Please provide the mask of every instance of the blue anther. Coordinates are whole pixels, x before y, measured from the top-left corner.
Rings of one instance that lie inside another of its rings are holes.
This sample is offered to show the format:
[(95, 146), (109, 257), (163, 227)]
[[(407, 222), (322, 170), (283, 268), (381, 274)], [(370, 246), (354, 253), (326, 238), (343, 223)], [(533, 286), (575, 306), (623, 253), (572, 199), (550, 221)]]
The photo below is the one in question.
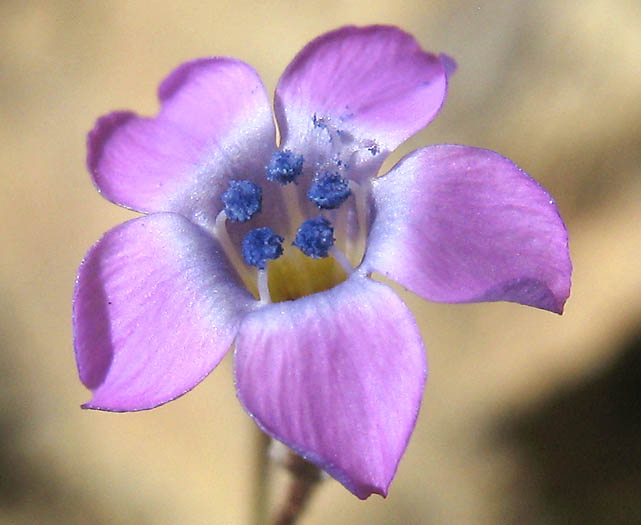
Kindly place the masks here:
[(283, 254), (283, 249), (281, 245), (284, 239), (278, 235), (269, 227), (261, 227), (249, 231), (245, 236), (242, 242), (242, 253), (244, 261), (250, 266), (254, 266), (261, 270), (265, 269), (268, 259), (276, 259)]
[(314, 258), (323, 258), (328, 256), (329, 250), (334, 245), (333, 229), (330, 222), (320, 215), (319, 217), (306, 220), (302, 223), (297, 232), (293, 245), (299, 248), (304, 254)]
[(307, 197), (321, 209), (334, 209), (339, 207), (351, 194), (348, 183), (342, 176), (337, 173), (332, 173), (328, 172), (314, 178), (310, 188), (307, 193)]
[(268, 180), (277, 182), (283, 185), (293, 182), (301, 175), (303, 167), (303, 156), (296, 154), (289, 150), (282, 150), (273, 154), (266, 168), (266, 175)]
[(229, 183), (229, 188), (223, 193), (221, 198), (224, 205), (224, 210), (228, 220), (235, 222), (245, 222), (251, 219), (257, 213), (261, 211), (262, 205), (262, 189), (251, 181), (247, 180), (231, 180)]

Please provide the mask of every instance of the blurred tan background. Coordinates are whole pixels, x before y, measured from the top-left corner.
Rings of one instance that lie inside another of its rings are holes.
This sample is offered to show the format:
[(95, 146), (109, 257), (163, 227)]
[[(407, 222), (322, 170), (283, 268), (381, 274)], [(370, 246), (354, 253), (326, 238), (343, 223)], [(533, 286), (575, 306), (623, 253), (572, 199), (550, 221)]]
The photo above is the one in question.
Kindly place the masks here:
[(575, 268), (572, 294), (563, 317), (511, 304), (453, 305), (427, 304), (407, 294), (403, 295), (419, 319), (432, 369), (418, 425), (388, 498), (359, 501), (333, 480), (322, 484), (302, 523), (490, 524), (495, 523), (641, 523), (641, 177), (641, 4), (638, 0), (469, 2), (460, 0), (385, 1), (126, 1), (2, 0), (0, 14), (0, 523), (242, 524), (251, 522), (256, 433), (234, 396), (230, 358), (193, 392), (157, 410), (130, 415), (80, 411), (89, 394), (77, 379), (71, 339), (71, 296), (76, 269), (87, 248), (105, 231), (134, 214), (106, 202), (94, 190), (84, 165), (85, 135), (99, 115), (121, 107), (149, 114), (156, 111), (155, 89), (159, 81), (180, 62), (207, 54), (239, 57), (256, 67), (271, 92), (287, 63), (304, 44), (322, 32), (349, 23), (394, 23), (414, 34), (426, 49), (450, 53), (460, 63), (445, 107), (435, 123), (403, 146), (385, 166), (422, 144), (454, 142), (494, 149), (515, 160), (553, 193), (568, 225)]

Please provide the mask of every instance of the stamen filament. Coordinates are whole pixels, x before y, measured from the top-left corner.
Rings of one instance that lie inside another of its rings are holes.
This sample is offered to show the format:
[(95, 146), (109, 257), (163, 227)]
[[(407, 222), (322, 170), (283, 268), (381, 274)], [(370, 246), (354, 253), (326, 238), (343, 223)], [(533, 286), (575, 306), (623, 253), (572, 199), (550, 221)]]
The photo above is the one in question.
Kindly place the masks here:
[[(301, 290), (301, 295), (309, 295), (313, 293), (313, 289), (312, 274), (308, 271), (308, 267), (306, 265), (306, 257), (302, 252), (290, 258), (293, 266), (292, 270), (295, 276), (296, 282), (296, 287)], [(290, 244), (294, 241), (291, 238)]]
[(293, 183), (292, 183), (281, 186), (282, 196), (285, 203), (289, 219), (291, 231), (296, 231), (297, 226), (303, 221), (304, 217), (302, 210), (301, 211), (299, 196), (297, 186)]
[(354, 271), (354, 270), (350, 262), (344, 253), (335, 245), (330, 248), (330, 253), (338, 263), (343, 269), (348, 276)]
[(263, 304), (271, 304), (271, 299), (268, 282), (268, 277), (267, 268), (264, 269), (259, 269), (257, 273), (257, 285), (259, 294), (260, 302)]
[[(349, 228), (349, 216), (351, 208), (350, 206), (344, 206), (336, 210), (334, 222), (335, 231), (344, 232), (336, 241), (335, 245), (349, 261), (351, 263), (355, 249), (353, 240), (350, 235)], [(337, 281), (342, 280), (343, 271), (338, 269), (337, 265), (333, 265), (333, 273), (334, 277)], [(331, 251), (329, 253), (333, 255)]]
[(252, 284), (253, 278), (244, 262), (235, 248), (227, 230), (226, 225), (227, 217), (226, 212), (223, 210), (217, 215), (215, 223), (214, 234), (234, 269), (235, 269), (246, 288), (252, 289)]
[(357, 216), (358, 230), (358, 239), (357, 246), (365, 246), (367, 235), (367, 222), (368, 218), (366, 201), (367, 197), (367, 193), (361, 185), (352, 180), (349, 180), (349, 186), (354, 196)]

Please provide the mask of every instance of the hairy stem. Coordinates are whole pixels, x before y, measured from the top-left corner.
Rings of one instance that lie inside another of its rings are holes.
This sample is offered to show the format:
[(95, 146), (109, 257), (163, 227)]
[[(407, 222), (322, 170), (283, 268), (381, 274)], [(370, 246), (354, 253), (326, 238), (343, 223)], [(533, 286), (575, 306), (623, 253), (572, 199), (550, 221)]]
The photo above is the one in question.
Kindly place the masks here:
[(321, 471), (314, 465), (308, 462), (290, 451), (284, 465), (291, 475), (291, 479), (285, 499), (276, 513), (272, 521), (273, 525), (290, 525), (295, 523), (301, 515), (314, 490), (321, 478)]
[(255, 460), (256, 464), (253, 500), (253, 509), (252, 523), (255, 525), (265, 525), (268, 505), (269, 467), (269, 463), (268, 450), (270, 442), (270, 437), (258, 429), (256, 432), (256, 455)]

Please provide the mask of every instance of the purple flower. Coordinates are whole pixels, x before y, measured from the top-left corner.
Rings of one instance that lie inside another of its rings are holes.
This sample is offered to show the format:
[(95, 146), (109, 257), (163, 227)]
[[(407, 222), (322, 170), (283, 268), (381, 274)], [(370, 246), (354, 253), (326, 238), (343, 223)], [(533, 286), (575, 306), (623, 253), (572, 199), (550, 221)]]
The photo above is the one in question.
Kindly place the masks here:
[(300, 52), (279, 80), (274, 105), (282, 143), (278, 148), (270, 101), (257, 74), (245, 63), (227, 58), (204, 58), (181, 65), (159, 85), (160, 113), (152, 119), (121, 111), (100, 118), (88, 138), (88, 165), (98, 190), (110, 201), (147, 214), (112, 229), (90, 249), (79, 270), (74, 298), (73, 318), (76, 356), (81, 380), (94, 393), (86, 408), (114, 411), (148, 410), (184, 394), (208, 375), (235, 341), (235, 382), (240, 402), (263, 430), (327, 471), (361, 499), (375, 493), (385, 495), (415, 424), (427, 372), (423, 343), (411, 313), (390, 288), (369, 278), (377, 271), (426, 299), (445, 302), (512, 301), (560, 313), (569, 294), (571, 269), (566, 230), (550, 195), (516, 165), (494, 152), (460, 145), (439, 145), (416, 150), (379, 179), (374, 177), (389, 152), (433, 120), (444, 101), (452, 60), (422, 51), (411, 36), (394, 27), (344, 27), (315, 39)]

